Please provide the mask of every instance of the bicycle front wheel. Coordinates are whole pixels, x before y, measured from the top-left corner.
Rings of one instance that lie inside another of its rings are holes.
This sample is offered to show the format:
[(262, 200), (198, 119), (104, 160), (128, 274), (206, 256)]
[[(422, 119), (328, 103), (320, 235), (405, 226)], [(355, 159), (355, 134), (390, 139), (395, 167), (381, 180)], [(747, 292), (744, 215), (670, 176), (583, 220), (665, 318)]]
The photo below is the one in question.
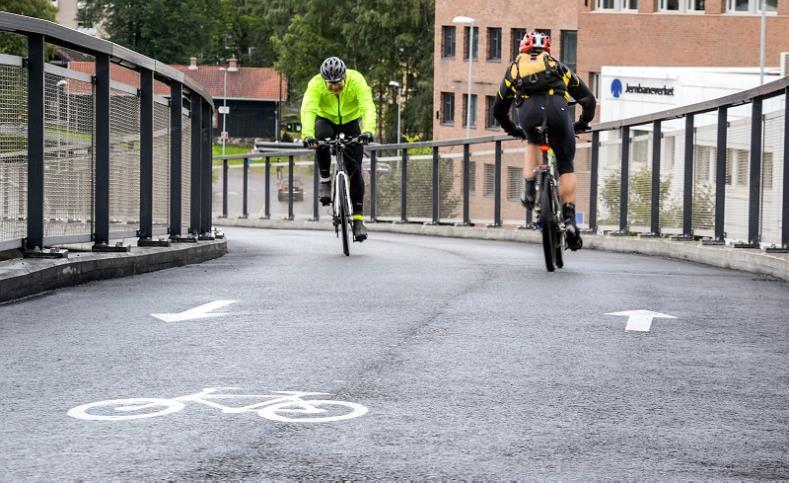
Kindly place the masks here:
[(153, 398), (132, 398), (101, 401), (83, 405), (70, 409), (67, 414), (72, 417), (85, 420), (115, 421), (140, 419), (161, 416), (182, 410), (186, 406), (179, 401), (171, 399)]
[(351, 402), (332, 400), (309, 400), (307, 401), (288, 401), (264, 407), (258, 413), (261, 417), (271, 420), (283, 422), (313, 423), (320, 422), (328, 422), (345, 420), (361, 416), (367, 413), (368, 409), (363, 405)]
[(540, 184), (540, 219), (545, 263), (547, 271), (552, 272), (556, 269), (556, 234), (558, 230), (558, 224), (552, 200), (553, 196), (551, 183), (547, 174), (542, 174)]
[(343, 252), (345, 256), (349, 256), (349, 233), (350, 215), (348, 212), (348, 205), (346, 185), (345, 177), (341, 175), (338, 179), (338, 186), (339, 218), (340, 228), (342, 235), (342, 242)]

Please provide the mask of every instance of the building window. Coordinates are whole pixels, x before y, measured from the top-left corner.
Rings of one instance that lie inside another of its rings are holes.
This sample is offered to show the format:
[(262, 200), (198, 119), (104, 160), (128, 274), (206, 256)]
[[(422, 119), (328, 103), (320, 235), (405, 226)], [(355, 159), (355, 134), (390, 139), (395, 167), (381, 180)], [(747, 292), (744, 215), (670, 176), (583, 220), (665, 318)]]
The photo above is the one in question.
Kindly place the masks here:
[(739, 12), (746, 13), (761, 13), (763, 9), (761, 5), (764, 1), (764, 10), (767, 12), (776, 12), (778, 0), (727, 0), (727, 11), (739, 13)]
[(483, 196), (490, 197), (494, 196), (495, 180), (495, 165), (490, 163), (484, 163), (484, 173)]
[[(473, 27), (472, 50), (472, 60), (478, 60), (478, 54), (479, 32), (479, 27)], [(470, 27), (464, 27), (464, 60), (468, 60), (469, 56), (468, 47), (469, 49), (469, 35)]]
[(476, 192), (476, 162), (469, 160), (469, 192)]
[(442, 26), (442, 57), (447, 58), (455, 57), (456, 42), (455, 40), (456, 28), (453, 26)]
[(496, 100), (496, 96), (486, 96), (486, 122), (485, 127), (489, 129), (499, 128), (500, 126), (498, 122), (494, 116), (494, 107)]
[(639, 7), (638, 0), (597, 0), (596, 5), (596, 10), (632, 10), (637, 11)]
[(507, 171), (507, 201), (519, 201), (521, 193), (523, 189), (523, 169), (519, 167), (508, 166)]
[(577, 31), (561, 30), (561, 38), (560, 53), (561, 51), (560, 61), (568, 67), (574, 72), (575, 72), (577, 64)]
[(487, 60), (492, 61), (497, 61), (501, 59), (502, 45), (502, 32), (501, 28), (488, 28), (487, 31), (488, 39)]
[(455, 97), (454, 93), (441, 92), (441, 123), (448, 124), (454, 123), (455, 113)]
[(520, 43), (523, 38), (527, 32), (527, 28), (512, 28), (511, 31), (511, 60), (515, 59), (519, 53), (519, 49)]
[[(471, 94), (471, 105), (470, 114), (471, 120), (470, 127), (476, 127), (477, 94)], [(468, 94), (463, 94), (463, 115), (462, 126), (466, 128), (468, 117)]]
[(705, 4), (704, 0), (660, 0), (658, 7), (659, 11), (678, 12), (690, 12), (699, 11), (703, 12), (705, 8)]
[(600, 100), (600, 74), (597, 72), (589, 72), (589, 86), (596, 99)]

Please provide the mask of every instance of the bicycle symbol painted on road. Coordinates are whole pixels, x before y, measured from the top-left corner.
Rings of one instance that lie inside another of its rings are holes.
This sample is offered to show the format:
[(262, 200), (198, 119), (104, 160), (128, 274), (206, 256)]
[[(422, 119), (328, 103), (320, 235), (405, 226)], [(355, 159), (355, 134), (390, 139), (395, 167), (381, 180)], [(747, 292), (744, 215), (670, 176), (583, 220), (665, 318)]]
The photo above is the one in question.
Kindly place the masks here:
[[(192, 402), (219, 409), (225, 414), (237, 414), (253, 412), (266, 419), (282, 422), (309, 423), (341, 421), (361, 416), (367, 413), (367, 407), (357, 403), (325, 399), (303, 399), (304, 397), (329, 395), (331, 393), (291, 391), (273, 391), (273, 394), (257, 395), (235, 394), (221, 394), (216, 391), (239, 389), (234, 387), (208, 387), (195, 394), (172, 398), (134, 398), (99, 401), (74, 407), (66, 413), (72, 417), (85, 420), (112, 421), (131, 420), (163, 416), (180, 411), (185, 408), (187, 402)], [(227, 406), (215, 401), (222, 400), (237, 400), (241, 399), (265, 399), (254, 404), (237, 407)]]

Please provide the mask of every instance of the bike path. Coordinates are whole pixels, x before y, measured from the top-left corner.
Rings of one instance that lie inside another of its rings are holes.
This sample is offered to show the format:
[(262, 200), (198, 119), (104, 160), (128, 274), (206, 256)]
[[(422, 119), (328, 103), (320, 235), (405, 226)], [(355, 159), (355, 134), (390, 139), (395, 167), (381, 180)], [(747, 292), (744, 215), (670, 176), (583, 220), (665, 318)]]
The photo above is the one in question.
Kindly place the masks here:
[[(270, 231), (228, 228), (230, 254), (216, 261), (128, 278), (86, 284), (0, 307), (0, 418), (0, 480), (41, 479), (546, 479), (789, 479), (789, 340), (787, 283), (743, 273), (664, 259), (590, 251), (569, 254), (564, 271), (545, 273), (540, 245), (374, 233), (368, 242), (353, 245), (350, 259), (340, 255), (340, 241), (327, 232)], [(285, 423), (262, 418), (256, 413), (229, 414), (203, 404), (186, 401), (182, 410), (163, 416), (126, 421), (88, 421), (66, 415), (73, 407), (98, 401), (136, 397), (177, 398), (218, 386), (237, 386), (239, 394), (268, 394), (272, 391), (322, 391), (328, 399), (363, 404), (369, 411), (361, 417), (326, 423)], [(236, 300), (216, 311), (227, 315), (166, 323), (149, 314), (178, 313), (216, 300)], [(653, 320), (649, 332), (625, 331), (627, 318), (605, 314), (638, 309), (657, 311), (677, 318)]]

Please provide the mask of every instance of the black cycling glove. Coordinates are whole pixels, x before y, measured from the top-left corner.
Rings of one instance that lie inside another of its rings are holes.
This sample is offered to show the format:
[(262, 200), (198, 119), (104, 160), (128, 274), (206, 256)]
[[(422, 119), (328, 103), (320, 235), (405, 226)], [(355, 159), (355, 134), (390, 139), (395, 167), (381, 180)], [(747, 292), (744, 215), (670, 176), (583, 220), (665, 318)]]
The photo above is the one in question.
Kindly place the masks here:
[(303, 145), (306, 147), (310, 148), (317, 147), (318, 144), (316, 139), (311, 137), (307, 137), (303, 139)]
[(360, 142), (363, 144), (369, 144), (373, 142), (373, 134), (369, 132), (363, 132), (359, 137)]

